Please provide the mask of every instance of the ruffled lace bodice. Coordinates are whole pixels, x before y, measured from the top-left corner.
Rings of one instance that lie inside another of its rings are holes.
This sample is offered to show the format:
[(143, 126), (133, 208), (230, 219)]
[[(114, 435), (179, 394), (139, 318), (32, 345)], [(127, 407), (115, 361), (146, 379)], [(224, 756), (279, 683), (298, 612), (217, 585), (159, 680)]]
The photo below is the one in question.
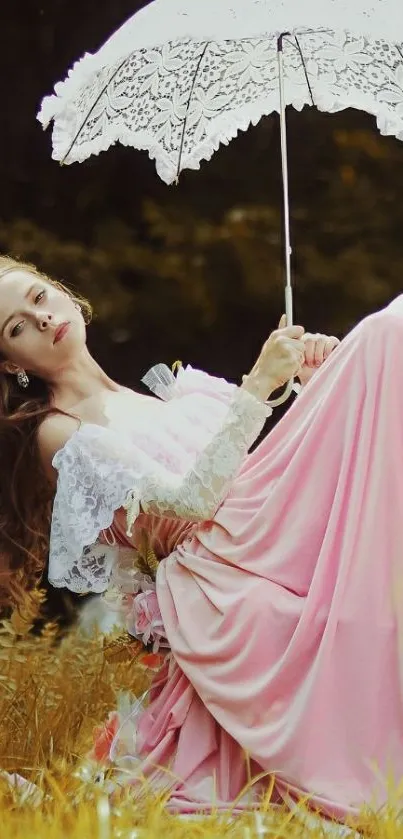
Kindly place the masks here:
[[(244, 390), (192, 368), (180, 369), (176, 379), (166, 365), (158, 365), (149, 372), (143, 381), (160, 399), (137, 396), (128, 391), (111, 394), (105, 409), (105, 426), (84, 423), (54, 457), (53, 465), (59, 474), (52, 518), (49, 563), (49, 580), (56, 587), (66, 586), (76, 592), (105, 590), (119, 555), (119, 544), (103, 544), (102, 535), (122, 513), (123, 507), (127, 512), (127, 534), (125, 542), (136, 547), (139, 528), (149, 530), (152, 548), (153, 533), (158, 535), (158, 555), (168, 552), (178, 535), (188, 531), (188, 525), (212, 519), (226, 495), (252, 444), (260, 432), (270, 409)], [(155, 527), (155, 520), (163, 520), (164, 526)]]

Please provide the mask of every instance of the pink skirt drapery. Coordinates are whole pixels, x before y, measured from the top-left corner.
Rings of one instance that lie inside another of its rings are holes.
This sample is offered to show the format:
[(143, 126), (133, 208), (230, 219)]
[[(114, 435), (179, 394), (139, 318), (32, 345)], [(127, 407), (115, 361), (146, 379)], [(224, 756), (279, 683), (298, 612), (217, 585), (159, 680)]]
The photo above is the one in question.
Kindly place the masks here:
[[(203, 526), (160, 565), (157, 577), (158, 600), (174, 659), (160, 672), (149, 706), (139, 715), (136, 751), (143, 761), (142, 769), (161, 783), (161, 767), (169, 768), (172, 807), (185, 811), (227, 805), (240, 795), (250, 773), (275, 775), (277, 794), (306, 795), (325, 813), (340, 818), (368, 803), (379, 807), (386, 799), (388, 778), (403, 778), (402, 616), (403, 612), (403, 297), (399, 297), (391, 306), (362, 322), (345, 340), (278, 425), (248, 459), (214, 521)], [(267, 780), (255, 786), (257, 795), (269, 784)]]

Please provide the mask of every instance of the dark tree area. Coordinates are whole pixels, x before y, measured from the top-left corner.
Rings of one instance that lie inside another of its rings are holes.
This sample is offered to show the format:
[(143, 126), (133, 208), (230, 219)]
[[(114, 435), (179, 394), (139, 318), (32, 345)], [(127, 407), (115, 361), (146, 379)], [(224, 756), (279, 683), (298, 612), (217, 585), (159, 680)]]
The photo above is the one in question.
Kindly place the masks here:
[[(145, 3), (131, 0), (16, 0), (3, 4), (0, 14), (2, 80), (0, 250), (32, 260), (45, 270), (79, 288), (94, 304), (97, 316), (88, 336), (91, 348), (111, 375), (136, 388), (142, 374), (155, 362), (182, 360), (236, 380), (250, 367), (262, 343), (282, 312), (283, 261), (281, 227), (281, 180), (278, 117), (269, 117), (222, 149), (199, 172), (183, 173), (179, 186), (169, 188), (158, 179), (153, 164), (144, 153), (118, 146), (83, 164), (61, 167), (51, 159), (51, 132), (44, 134), (35, 118), (42, 99), (86, 51), (95, 51), (117, 26)], [(359, 318), (381, 306), (401, 290), (403, 147), (398, 141), (380, 137), (372, 118), (354, 111), (330, 116), (307, 108), (303, 113), (289, 112), (290, 169), (297, 320), (310, 329), (343, 335)]]

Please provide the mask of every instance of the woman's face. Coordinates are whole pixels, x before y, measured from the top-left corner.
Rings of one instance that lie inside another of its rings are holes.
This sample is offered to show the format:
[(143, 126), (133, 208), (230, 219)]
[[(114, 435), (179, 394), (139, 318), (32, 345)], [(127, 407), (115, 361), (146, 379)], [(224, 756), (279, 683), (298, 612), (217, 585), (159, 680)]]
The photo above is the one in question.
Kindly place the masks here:
[(86, 330), (81, 312), (66, 293), (46, 282), (34, 274), (24, 270), (14, 270), (0, 278), (0, 352), (8, 360), (1, 365), (8, 372), (13, 372), (20, 368), (50, 380), (77, 357), (85, 345), (86, 339)]

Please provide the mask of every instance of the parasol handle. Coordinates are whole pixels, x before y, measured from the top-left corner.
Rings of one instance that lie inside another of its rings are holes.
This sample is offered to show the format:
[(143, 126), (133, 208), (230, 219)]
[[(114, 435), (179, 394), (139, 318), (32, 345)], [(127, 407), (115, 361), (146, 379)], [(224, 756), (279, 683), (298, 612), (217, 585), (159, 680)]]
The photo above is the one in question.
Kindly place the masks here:
[(294, 379), (290, 379), (283, 394), (276, 399), (272, 400), (268, 400), (266, 403), (269, 407), (274, 408), (279, 406), (285, 403), (291, 395), (293, 391), (294, 387)]

